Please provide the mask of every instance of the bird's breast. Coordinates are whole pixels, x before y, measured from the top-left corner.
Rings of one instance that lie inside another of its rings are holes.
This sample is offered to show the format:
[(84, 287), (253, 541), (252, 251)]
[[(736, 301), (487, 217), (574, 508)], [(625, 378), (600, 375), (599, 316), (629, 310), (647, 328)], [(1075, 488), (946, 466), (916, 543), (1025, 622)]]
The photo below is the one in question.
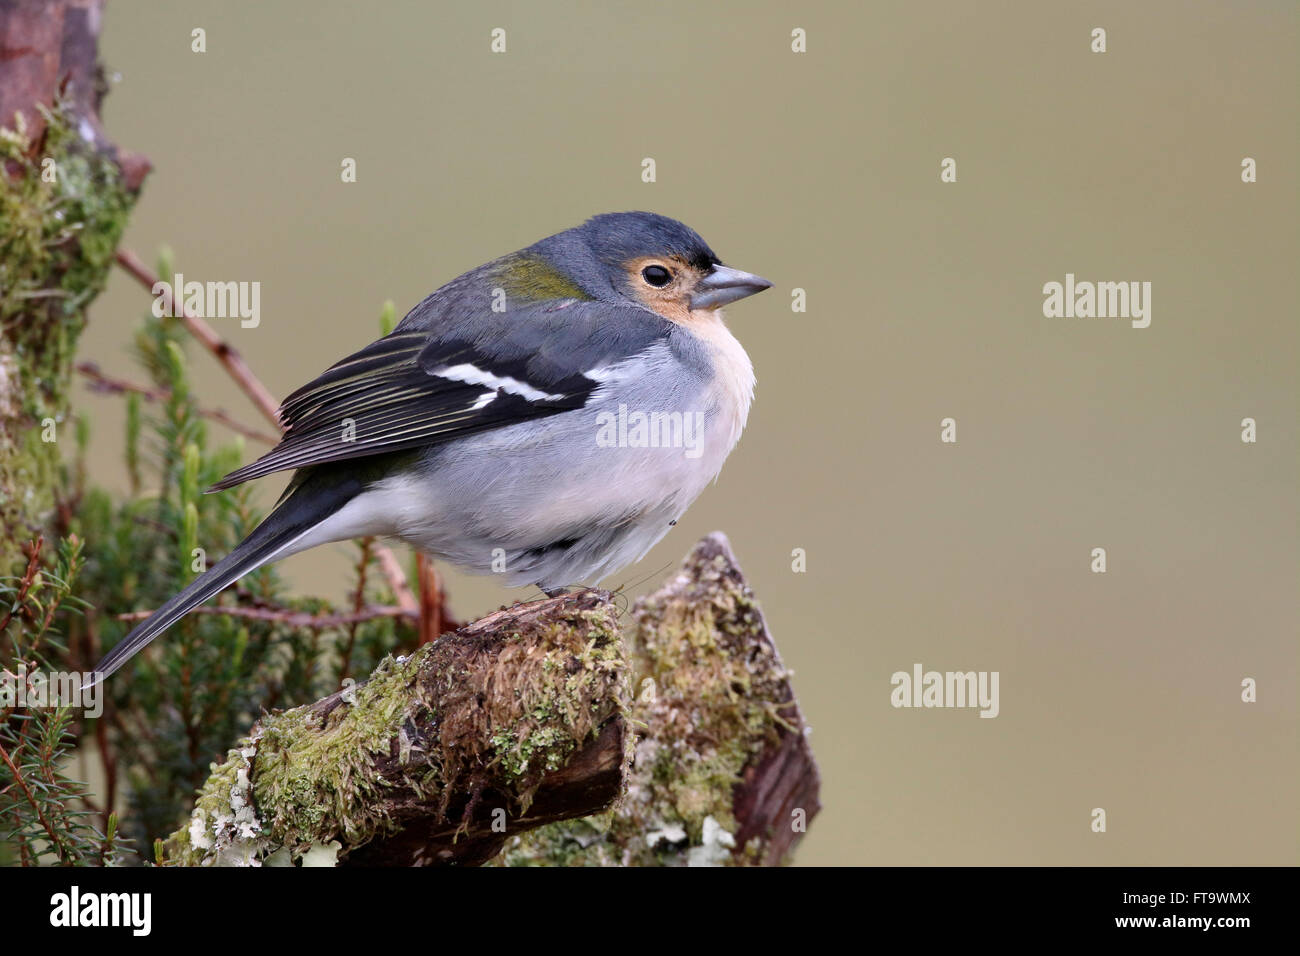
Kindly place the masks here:
[(740, 343), (726, 326), (719, 310), (693, 312), (690, 330), (705, 348), (713, 367), (712, 379), (706, 387), (719, 419), (716, 437), (725, 445), (724, 458), (735, 444), (746, 423), (753, 397), (756, 380), (751, 361)]

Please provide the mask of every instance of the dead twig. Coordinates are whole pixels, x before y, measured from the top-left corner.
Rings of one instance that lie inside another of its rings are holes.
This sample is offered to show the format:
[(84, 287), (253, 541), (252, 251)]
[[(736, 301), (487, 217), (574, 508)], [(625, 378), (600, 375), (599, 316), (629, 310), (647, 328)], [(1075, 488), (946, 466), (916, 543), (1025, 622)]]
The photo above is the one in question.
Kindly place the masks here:
[[(269, 391), (252, 372), (238, 351), (218, 335), (212, 327), (181, 304), (180, 317), (188, 330), (217, 360), (240, 386), (263, 415), (278, 428), (282, 427), (278, 412), (278, 403)], [(130, 249), (119, 248), (115, 254), (116, 262), (152, 292), (159, 279)]]
[(374, 546), (374, 553), (400, 607), (410, 615), (418, 616), (420, 607), (407, 581), (405, 574), (392, 550), (377, 542)]
[[(75, 364), (75, 370), (90, 381), (89, 388), (93, 391), (111, 394), (135, 393), (152, 402), (169, 400), (171, 394), (169, 389), (150, 387), (110, 376), (102, 372), (94, 362), (84, 361)], [(244, 436), (274, 446), (280, 439), (242, 424), (220, 409), (200, 408), (196, 409), (200, 416), (213, 420)]]
[[(418, 620), (418, 610), (413, 612), (401, 607), (389, 605), (368, 606), (358, 613), (315, 615), (310, 613), (279, 609), (244, 607), (201, 606), (193, 609), (191, 613), (229, 616), (247, 619), (280, 622), (293, 627), (320, 629), (355, 624), (383, 618), (402, 618)], [(154, 613), (151, 609), (115, 615), (116, 619), (128, 622), (146, 619)]]
[(442, 632), (442, 613), (441, 588), (438, 575), (433, 563), (423, 554), (417, 554), (417, 571), (420, 589), (420, 622), (418, 644), (422, 645), (437, 639)]
[[(373, 538), (367, 537), (360, 541), (361, 552), (357, 567), (357, 587), (354, 597), (353, 614), (360, 614), (364, 609), (368, 567), (372, 554)], [(347, 638), (342, 655), (342, 666), (340, 671), (339, 690), (343, 689), (345, 681), (350, 677), (351, 659), (358, 632), (358, 625), (354, 623), (349, 625)]]

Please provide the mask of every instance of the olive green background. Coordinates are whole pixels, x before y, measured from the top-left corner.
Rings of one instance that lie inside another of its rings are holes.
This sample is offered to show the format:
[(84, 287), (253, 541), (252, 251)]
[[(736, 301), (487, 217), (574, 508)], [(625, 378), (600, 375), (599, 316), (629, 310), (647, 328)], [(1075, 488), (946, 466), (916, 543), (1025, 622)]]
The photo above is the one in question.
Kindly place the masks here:
[[(262, 325), (213, 320), (280, 397), (376, 336), (380, 303), (392, 297), (400, 314), (457, 273), (605, 210), (649, 209), (685, 220), (731, 264), (772, 278), (772, 291), (730, 307), (729, 323), (752, 357), (760, 384), (747, 431), (717, 482), (645, 561), (608, 582), (648, 591), (703, 532), (728, 532), (795, 678), (824, 777), (824, 805), (797, 857), (802, 864), (1295, 864), (1297, 860), (1297, 7), (1294, 3), (526, 3), (117, 3), (108, 6), (102, 54), (122, 76), (104, 107), (109, 134), (155, 162), (125, 241), (149, 260), (165, 241), (188, 278), (262, 282)], [(936, 670), (999, 670), (1002, 715), (990, 721), (969, 710), (894, 710), (889, 676), (918, 662)], [(1152, 281), (1153, 323), (1141, 331), (1120, 319), (1045, 319), (1041, 286), (1070, 272), (1082, 279)], [(119, 272), (93, 310), (81, 352), (111, 372), (137, 378), (126, 347), (148, 294)], [(83, 393), (94, 422), (95, 479), (121, 488), (121, 403)], [(294, 557), (284, 567), (297, 588), (338, 597), (348, 580), (345, 545)], [(452, 574), (453, 609), (469, 617), (530, 593)], [(195, 350), (194, 375), (205, 401), (264, 424), (212, 361)], [(1109, 572), (1090, 573), (1091, 548), (1107, 548)], [(491, 28), (507, 30), (508, 53), (489, 53)], [(357, 159), (359, 182), (340, 183), (341, 158)], [(939, 442), (941, 418), (957, 419), (957, 444)], [(1090, 30), (1107, 29), (1108, 53), (1090, 53)], [(207, 29), (207, 53), (190, 53), (191, 28)], [(1108, 833), (1090, 832), (1091, 808), (1106, 808)], [(1239, 441), (1245, 416), (1258, 420), (1258, 444)], [(1258, 679), (1258, 703), (1239, 701), (1244, 677)], [(1258, 160), (1258, 183), (1240, 182), (1244, 156)], [(958, 182), (940, 183), (942, 158), (957, 159)], [(640, 182), (642, 158), (657, 160), (658, 182)], [(792, 28), (807, 30), (807, 53), (790, 52)], [(807, 549), (807, 573), (791, 572), (791, 549)], [(807, 290), (807, 313), (791, 312), (794, 287)], [(283, 481), (263, 481), (269, 506)]]

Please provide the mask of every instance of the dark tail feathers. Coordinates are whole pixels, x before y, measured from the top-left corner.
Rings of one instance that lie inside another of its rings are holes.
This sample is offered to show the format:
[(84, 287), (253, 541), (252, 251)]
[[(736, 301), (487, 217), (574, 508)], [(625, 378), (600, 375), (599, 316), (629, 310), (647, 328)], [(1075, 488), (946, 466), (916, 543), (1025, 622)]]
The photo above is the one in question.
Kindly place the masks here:
[(336, 473), (330, 476), (335, 481), (304, 481), (243, 541), (226, 556), (161, 606), (136, 627), (97, 664), (86, 686), (93, 686), (118, 670), (155, 638), (191, 611), (249, 572), (274, 559), (294, 541), (341, 507), (360, 490), (359, 483), (347, 480), (339, 481)]

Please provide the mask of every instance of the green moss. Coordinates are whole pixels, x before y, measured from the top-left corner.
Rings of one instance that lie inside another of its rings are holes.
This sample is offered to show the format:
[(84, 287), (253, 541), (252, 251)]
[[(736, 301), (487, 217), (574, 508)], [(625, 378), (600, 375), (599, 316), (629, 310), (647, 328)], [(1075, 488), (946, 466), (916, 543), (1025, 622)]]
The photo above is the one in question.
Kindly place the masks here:
[(437, 717), (437, 736), (444, 746), (437, 759), (447, 791), (463, 787), (467, 777), (475, 777), (475, 786), (486, 786), (515, 796), (515, 810), (526, 812), (544, 774), (563, 765), (570, 754), (621, 709), (627, 695), (624, 658), (615, 611), (605, 605), (589, 610), (577, 610), (555, 622), (511, 631), (494, 652), (496, 659), (489, 672), (477, 667), (456, 672), (445, 668), (426, 668), (431, 685), (421, 696), (443, 702), (444, 713)]
[(292, 833), (296, 845), (323, 843), (340, 836), (350, 845), (364, 842), (392, 826), (379, 809), (382, 781), (373, 771), (373, 756), (389, 754), (393, 741), (399, 737), (418, 668), (414, 658), (399, 662), (389, 657), (355, 693), (355, 705), (341, 705), (322, 717), (313, 707), (301, 707), (262, 722), (255, 781), (256, 804), (265, 810), (269, 829), (278, 839)]
[(497, 862), (501, 865), (674, 865), (733, 864), (759, 859), (759, 846), (734, 848), (733, 793), (745, 767), (775, 740), (779, 721), (774, 704), (786, 700), (788, 674), (773, 655), (763, 653), (765, 625), (759, 608), (737, 572), (722, 554), (705, 560), (691, 556), (686, 571), (689, 584), (670, 588), (640, 600), (633, 610), (628, 643), (639, 689), (629, 716), (647, 731), (638, 743), (625, 797), (609, 816), (551, 824), (512, 839)]
[(553, 824), (536, 829), (509, 840), (494, 865), (516, 866), (610, 866), (619, 864), (619, 848), (608, 838), (616, 817), (613, 811)]
[[(310, 705), (269, 716), (212, 772), (197, 801), (189, 827), (173, 834), (166, 845), (167, 860), (184, 865), (220, 864), (263, 856), (286, 845), (295, 857), (342, 834), (349, 843), (362, 843), (390, 825), (378, 808), (380, 781), (373, 769), (373, 756), (389, 754), (392, 741), (399, 736), (418, 667), (413, 658), (400, 662), (388, 657), (365, 684), (356, 687), (352, 705), (344, 701), (325, 714)], [(246, 806), (252, 815), (242, 833), (232, 835), (224, 824)]]
[(0, 400), (6, 403), (0, 414), (0, 492), (0, 522), (8, 533), (0, 537), (0, 574), (16, 560), (17, 541), (27, 538), (25, 522), (39, 523), (51, 507), (59, 461), (58, 442), (42, 441), (42, 422), (52, 418), (57, 440), (68, 407), (68, 384), (76, 343), (85, 322), (85, 307), (102, 289), (135, 196), (123, 183), (117, 166), (78, 137), (71, 107), (61, 103), (46, 113), (47, 125), (40, 142), (32, 142), (19, 118), (15, 129), (0, 129), (0, 165), (6, 180), (0, 195)]

